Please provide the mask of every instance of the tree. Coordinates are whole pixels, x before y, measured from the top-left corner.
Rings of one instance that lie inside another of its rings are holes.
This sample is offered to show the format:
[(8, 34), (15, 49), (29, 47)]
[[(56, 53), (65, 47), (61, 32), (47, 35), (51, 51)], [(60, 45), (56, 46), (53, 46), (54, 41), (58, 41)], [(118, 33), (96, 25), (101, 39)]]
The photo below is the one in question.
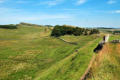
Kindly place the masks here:
[(56, 25), (53, 30), (51, 34), (51, 36), (60, 37), (58, 36), (69, 35), (73, 35), (77, 36), (84, 35), (89, 35), (89, 33), (90, 31), (90, 34), (94, 34), (99, 33), (99, 31), (95, 29), (90, 29), (92, 30), (78, 27), (69, 26), (67, 25), (59, 26), (61, 25)]

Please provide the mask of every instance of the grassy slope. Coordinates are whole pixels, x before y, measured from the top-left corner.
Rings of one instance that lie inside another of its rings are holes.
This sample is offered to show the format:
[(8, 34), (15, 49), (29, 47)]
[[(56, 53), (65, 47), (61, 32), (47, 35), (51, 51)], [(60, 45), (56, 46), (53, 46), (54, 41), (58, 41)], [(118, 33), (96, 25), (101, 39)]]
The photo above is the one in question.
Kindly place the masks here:
[[(76, 42), (80, 45), (72, 45), (59, 40), (55, 38), (49, 37), (49, 35), (51, 31), (49, 30), (45, 31), (45, 28), (41, 27), (21, 27), (18, 29), (14, 30), (0, 29), (0, 80), (19, 80), (17, 79), (26, 80), (33, 80), (34, 77), (36, 79), (43, 78), (43, 80), (49, 79), (50, 80), (56, 79), (61, 80), (66, 80), (66, 78), (69, 79), (76, 80), (83, 74), (93, 54), (92, 55), (93, 52), (92, 51), (93, 49), (99, 41), (101, 39), (96, 39), (96, 37), (95, 35), (91, 36), (81, 36), (76, 38), (73, 36), (66, 36), (69, 37), (65, 39), (69, 39), (67, 40), (73, 39), (72, 41)], [(79, 52), (75, 53), (74, 53), (76, 49), (77, 49), (80, 48)]]
[[(59, 62), (57, 63), (47, 70), (42, 74), (35, 78), (35, 80), (79, 80), (80, 78), (83, 74), (88, 66), (89, 62), (90, 61), (92, 56), (93, 56), (93, 49), (96, 47), (97, 43), (101, 40), (99, 39), (92, 38), (88, 36), (85, 36), (87, 37), (83, 36), (84, 38), (85, 39), (79, 44), (81, 44), (80, 47), (80, 49), (78, 49), (78, 52), (74, 52), (74, 53), (68, 56)], [(71, 37), (67, 36), (68, 38), (68, 39), (70, 38), (71, 40)], [(85, 40), (86, 38), (90, 38), (87, 40)], [(81, 47), (84, 43), (85, 45), (82, 47)], [(73, 35), (72, 37), (74, 37)]]
[[(101, 52), (97, 55), (95, 56), (97, 56), (96, 61), (95, 60), (93, 67), (92, 65), (91, 77), (87, 80), (120, 80), (120, 49), (119, 51), (120, 47), (120, 44), (113, 44), (110, 43), (106, 44)], [(111, 41), (113, 38), (112, 36)]]

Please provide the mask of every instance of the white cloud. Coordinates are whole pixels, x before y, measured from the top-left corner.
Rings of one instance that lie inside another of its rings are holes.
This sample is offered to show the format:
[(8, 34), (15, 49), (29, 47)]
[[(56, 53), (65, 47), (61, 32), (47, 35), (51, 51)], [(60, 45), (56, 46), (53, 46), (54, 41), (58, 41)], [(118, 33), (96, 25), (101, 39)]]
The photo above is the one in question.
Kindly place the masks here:
[(83, 4), (87, 2), (87, 0), (78, 0), (77, 3), (77, 5), (79, 5)]
[[(0, 15), (3, 15), (8, 14), (6, 13), (10, 14), (8, 13), (14, 13), (22, 11), (19, 9), (13, 8), (15, 9), (11, 8), (1, 7), (0, 10)], [(0, 16), (0, 17), (1, 17), (2, 16)]]
[(16, 3), (25, 4), (23, 3), (28, 3), (28, 1), (18, 0), (20, 1), (16, 1)]
[(115, 0), (110, 0), (106, 3), (110, 4), (114, 4), (118, 2)]
[(29, 1), (27, 0), (17, 0), (16, 3), (20, 4), (24, 4), (31, 3), (34, 1), (30, 0)]
[(119, 13), (120, 15), (120, 10), (116, 10), (116, 11), (113, 12), (115, 13)]
[(0, 0), (0, 3), (2, 3), (6, 0)]
[(43, 20), (47, 20), (60, 19), (67, 19), (71, 17), (64, 14), (50, 14), (52, 15), (48, 14), (43, 14), (45, 15), (41, 14), (42, 15), (38, 14), (37, 15), (27, 16), (21, 16), (21, 18), (18, 16), (17, 15), (18, 20), (23, 20), (30, 21)]
[(62, 10), (69, 11), (77, 11), (82, 9), (69, 8), (65, 8)]
[(23, 10), (18, 9), (6, 8), (0, 8), (0, 11), (3, 11), (1, 12), (0, 13), (0, 15), (3, 15), (1, 16), (0, 17), (0, 24), (8, 24), (13, 23), (26, 22), (26, 21), (29, 22), (40, 22), (45, 21), (43, 22), (47, 21), (51, 21), (62, 20), (60, 21), (66, 20), (68, 20), (73, 17), (71, 15), (62, 13), (56, 14), (40, 13), (42, 12), (38, 13), (33, 13), (27, 12)]
[(109, 13), (116, 14), (120, 14), (120, 10), (112, 10), (114, 11), (109, 11)]
[(60, 20), (58, 21), (70, 20), (72, 17), (65, 14), (50, 14), (52, 15), (48, 14), (46, 14), (42, 15), (44, 14), (34, 15), (22, 15), (19, 14), (15, 15), (9, 15), (1, 17), (0, 22), (0, 24), (9, 24), (13, 23), (26, 22), (42, 22), (51, 21), (55, 22), (53, 21), (57, 21)]
[(49, 1), (41, 2), (40, 4), (44, 5), (53, 6), (57, 5), (63, 2), (65, 0), (51, 0), (53, 1), (50, 0)]
[(95, 12), (99, 13), (110, 14), (120, 14), (120, 10), (96, 10)]

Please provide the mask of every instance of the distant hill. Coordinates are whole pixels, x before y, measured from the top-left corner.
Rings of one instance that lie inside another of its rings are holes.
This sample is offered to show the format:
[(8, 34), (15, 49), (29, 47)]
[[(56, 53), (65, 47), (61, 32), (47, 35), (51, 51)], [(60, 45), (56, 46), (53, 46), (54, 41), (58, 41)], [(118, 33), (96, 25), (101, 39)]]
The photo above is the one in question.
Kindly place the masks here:
[(44, 27), (54, 27), (51, 25), (42, 25), (34, 24), (22, 22), (21, 23), (16, 25), (20, 26), (18, 25), (22, 26), (20, 25), (25, 26), (31, 27), (31, 26)]
[(120, 27), (95, 27), (98, 29), (120, 29)]
[(97, 27), (97, 29), (114, 29), (116, 28), (112, 28), (108, 27), (109, 28), (105, 27)]

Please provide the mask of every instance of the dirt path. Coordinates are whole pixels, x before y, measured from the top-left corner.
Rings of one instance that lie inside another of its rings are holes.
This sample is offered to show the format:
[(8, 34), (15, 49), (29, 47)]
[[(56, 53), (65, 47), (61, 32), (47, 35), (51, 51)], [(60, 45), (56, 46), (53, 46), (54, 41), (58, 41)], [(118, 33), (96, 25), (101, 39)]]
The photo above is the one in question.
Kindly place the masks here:
[(108, 33), (105, 37), (105, 42), (106, 44), (109, 40), (110, 35)]

